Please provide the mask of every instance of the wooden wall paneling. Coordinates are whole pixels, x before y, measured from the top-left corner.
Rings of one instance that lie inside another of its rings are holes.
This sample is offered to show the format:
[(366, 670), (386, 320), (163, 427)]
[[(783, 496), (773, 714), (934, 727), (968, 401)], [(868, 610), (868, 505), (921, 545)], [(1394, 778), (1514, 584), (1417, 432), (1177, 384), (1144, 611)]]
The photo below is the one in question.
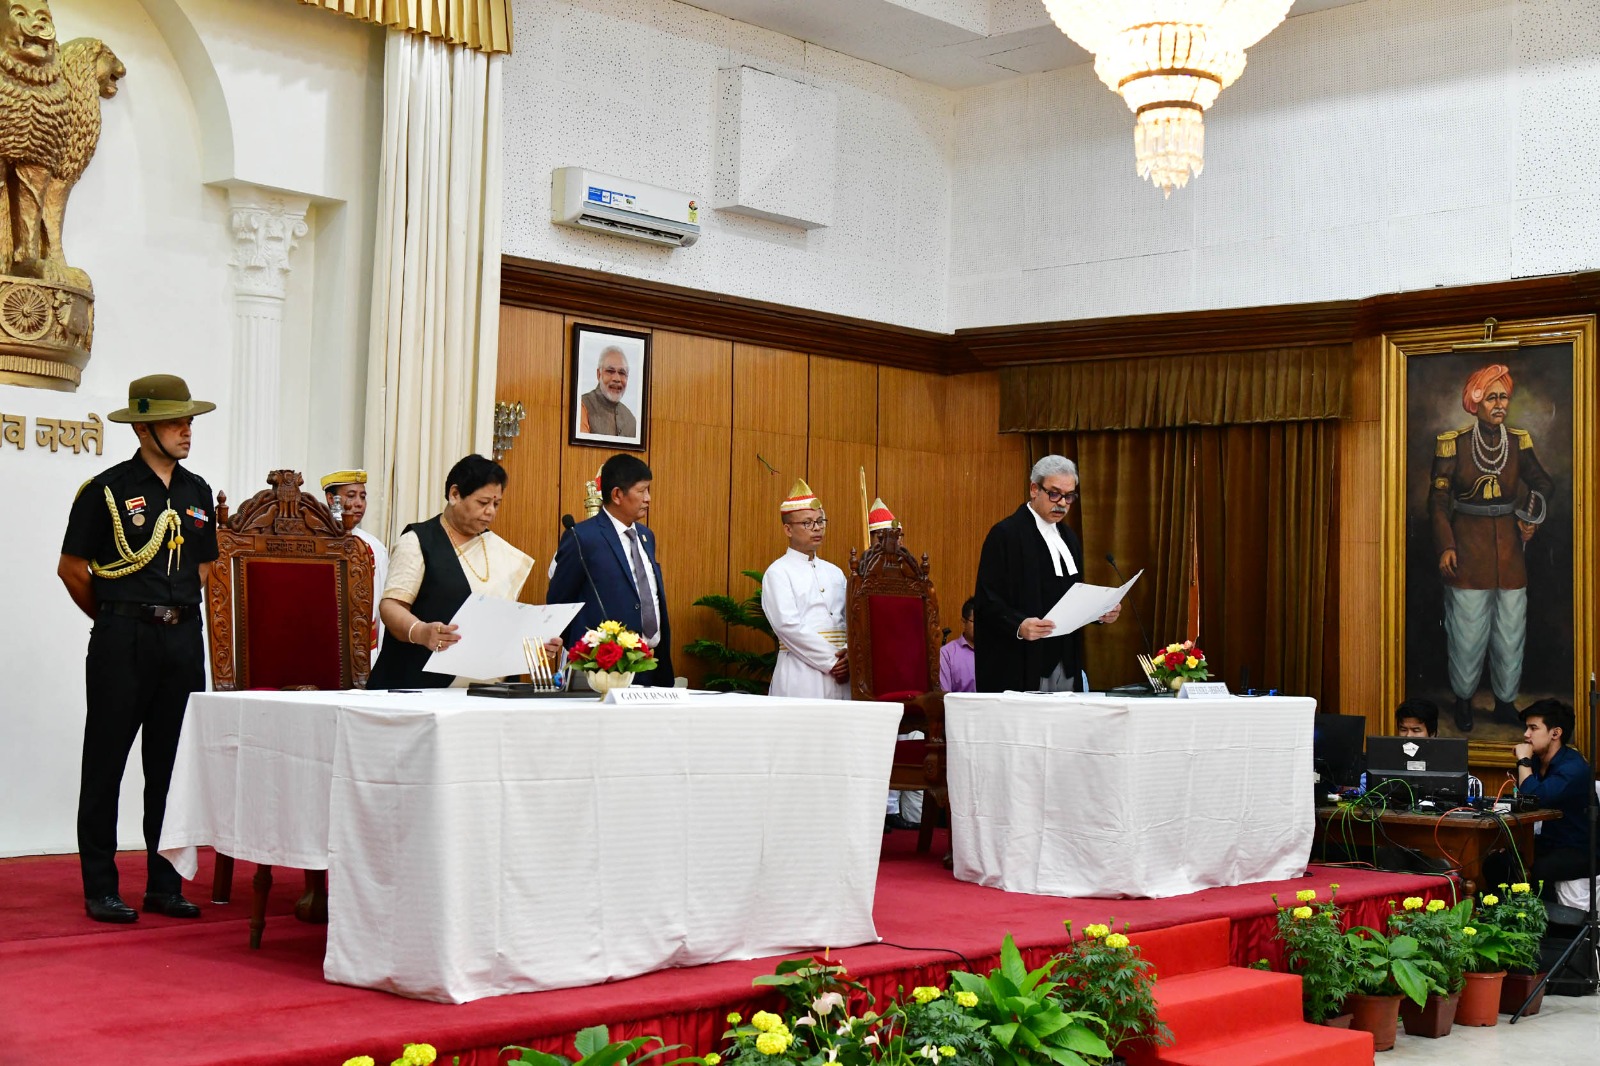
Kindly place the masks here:
[[(753, 591), (755, 586), (740, 574), (743, 569), (761, 571), (785, 549), (777, 508), (796, 477), (806, 477), (808, 423), (808, 357), (796, 352), (737, 344), (733, 345), (733, 420), (727, 536), (728, 593), (741, 598)], [(734, 645), (749, 648), (750, 642), (734, 638)]]
[(547, 585), (547, 568), (556, 544), (554, 516), (558, 514), (561, 450), (565, 437), (562, 425), (562, 385), (565, 354), (562, 317), (553, 313), (502, 306), (497, 360), (496, 401), (522, 402), (527, 415), (518, 438), (501, 461), (507, 472), (508, 484), (505, 503), (494, 527), (503, 538), (537, 558), (535, 566), (520, 595), (523, 602), (542, 603)]
[(732, 445), (732, 343), (723, 340), (659, 331), (653, 335), (651, 466), (654, 477), (650, 525), (659, 537), (660, 557), (673, 627), (675, 671), (697, 687), (704, 681), (704, 666), (682, 654), (681, 648), (699, 638), (726, 640), (726, 628), (709, 609), (690, 606), (701, 595), (728, 592), (728, 530)]
[(878, 478), (874, 491), (903, 524), (905, 545), (919, 558), (925, 553), (929, 556), (930, 575), (939, 599), (942, 625), (951, 627), (965, 593), (960, 590), (958, 573), (950, 568), (949, 533), (960, 511), (959, 494), (952, 492), (947, 475), (947, 457), (943, 449), (946, 389), (951, 379), (919, 372), (884, 368), (880, 370), (878, 405)]
[(820, 555), (847, 572), (850, 548), (865, 549), (860, 502), (860, 478), (864, 468), (869, 500), (878, 477), (878, 367), (821, 356), (811, 356), (809, 371), (809, 429), (807, 481), (825, 504), (831, 522)]
[(996, 371), (950, 377), (946, 382), (944, 433), (947, 459), (944, 471), (952, 494), (952, 521), (946, 547), (951, 578), (960, 582), (964, 599), (974, 587), (982, 540), (991, 526), (1015, 510), (1027, 497), (1028, 460), (1025, 436), (1018, 434), (1000, 434), (994, 431), (999, 419), (999, 377)]
[[(1380, 671), (1382, 631), (1382, 508), (1375, 506), (1338, 506), (1336, 537), (1339, 571), (1338, 621), (1339, 625), (1338, 705), (1327, 710), (1367, 716), (1369, 733), (1385, 734), (1391, 731), (1390, 708), (1383, 707)], [(1379, 337), (1361, 339), (1353, 347), (1351, 418), (1338, 424), (1338, 442), (1341, 498), (1352, 501), (1370, 494), (1361, 490), (1382, 480), (1381, 397), (1383, 343)]]

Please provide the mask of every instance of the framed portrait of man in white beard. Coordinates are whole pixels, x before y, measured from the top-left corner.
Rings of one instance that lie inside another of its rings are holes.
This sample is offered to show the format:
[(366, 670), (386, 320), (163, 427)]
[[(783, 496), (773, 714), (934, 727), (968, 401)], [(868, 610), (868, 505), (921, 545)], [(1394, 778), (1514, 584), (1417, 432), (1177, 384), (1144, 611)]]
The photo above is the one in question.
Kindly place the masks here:
[(571, 369), (569, 379), (570, 444), (642, 450), (646, 447), (648, 424), (648, 381), (650, 350), (650, 334), (579, 324), (572, 327)]

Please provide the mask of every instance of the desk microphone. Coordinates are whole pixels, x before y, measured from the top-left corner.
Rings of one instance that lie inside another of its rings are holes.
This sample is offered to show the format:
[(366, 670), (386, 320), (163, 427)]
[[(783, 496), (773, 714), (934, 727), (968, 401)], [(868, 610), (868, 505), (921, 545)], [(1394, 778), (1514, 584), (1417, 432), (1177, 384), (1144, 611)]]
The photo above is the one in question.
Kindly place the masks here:
[[(1143, 623), (1134, 600), (1128, 600), (1129, 604), (1137, 621), (1146, 646), (1147, 655), (1154, 660), (1153, 648), (1148, 632)], [(1124, 578), (1115, 561), (1113, 554), (1109, 552), (1104, 556), (1112, 567), (1117, 576), (1119, 583), (1126, 583)]]
[(603, 619), (610, 616), (588, 567), (581, 543), (581, 539), (576, 535), (575, 528), (576, 523), (571, 513), (562, 515), (561, 524), (566, 532), (571, 534), (571, 538), (574, 542), (584, 574), (595, 594), (596, 600), (600, 607)]

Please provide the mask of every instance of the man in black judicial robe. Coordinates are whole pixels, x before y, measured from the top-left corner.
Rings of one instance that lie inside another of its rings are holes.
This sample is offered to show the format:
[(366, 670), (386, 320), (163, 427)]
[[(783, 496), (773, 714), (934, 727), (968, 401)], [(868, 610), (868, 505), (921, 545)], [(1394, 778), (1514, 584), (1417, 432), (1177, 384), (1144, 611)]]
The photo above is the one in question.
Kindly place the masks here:
[[(1042, 618), (1067, 590), (1082, 579), (1082, 548), (1078, 535), (1063, 522), (1078, 496), (1078, 471), (1073, 461), (1053, 454), (1038, 461), (1030, 474), (1029, 501), (992, 527), (984, 541), (977, 573), (975, 639), (976, 690), (982, 692), (1076, 689), (1083, 665), (1082, 631), (1052, 637), (1054, 624)], [(1120, 603), (1099, 620), (1110, 623), (1120, 615)]]

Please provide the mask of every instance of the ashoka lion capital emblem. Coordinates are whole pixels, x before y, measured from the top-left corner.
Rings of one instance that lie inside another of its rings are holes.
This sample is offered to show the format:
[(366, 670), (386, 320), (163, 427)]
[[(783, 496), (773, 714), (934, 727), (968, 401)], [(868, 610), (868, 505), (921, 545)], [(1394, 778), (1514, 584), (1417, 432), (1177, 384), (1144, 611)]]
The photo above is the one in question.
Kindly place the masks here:
[(0, 202), (0, 383), (75, 391), (90, 355), (93, 326), (93, 289), (87, 273), (68, 264), (61, 243), (67, 199), (93, 156), (101, 131), (100, 99), (114, 96), (125, 68), (110, 49), (98, 39), (79, 38), (59, 46), (48, 0), (0, 0), (0, 147), (0, 175), (5, 183)]

